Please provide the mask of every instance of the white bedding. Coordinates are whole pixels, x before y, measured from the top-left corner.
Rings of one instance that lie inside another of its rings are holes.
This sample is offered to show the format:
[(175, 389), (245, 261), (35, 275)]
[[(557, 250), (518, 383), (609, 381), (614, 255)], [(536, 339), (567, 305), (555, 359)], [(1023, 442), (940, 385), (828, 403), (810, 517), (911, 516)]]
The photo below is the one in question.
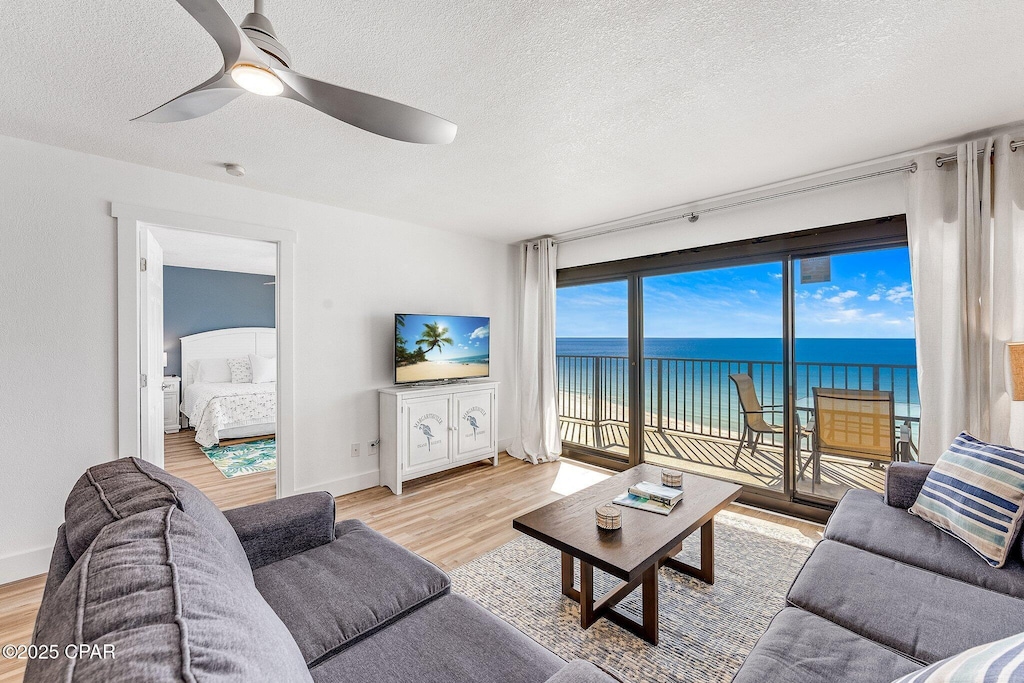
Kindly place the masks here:
[(251, 383), (207, 383), (197, 382), (185, 387), (181, 411), (196, 428), (196, 442), (205, 447), (216, 445), (219, 441), (221, 431), (245, 426), (272, 423), (276, 423), (276, 382), (255, 384)]

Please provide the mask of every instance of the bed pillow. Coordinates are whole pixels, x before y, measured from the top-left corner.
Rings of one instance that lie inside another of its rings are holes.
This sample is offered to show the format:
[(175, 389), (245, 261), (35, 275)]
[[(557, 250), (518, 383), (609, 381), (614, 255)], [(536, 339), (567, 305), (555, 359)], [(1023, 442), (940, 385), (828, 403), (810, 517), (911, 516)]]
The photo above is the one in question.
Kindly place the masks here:
[(986, 443), (966, 433), (961, 433), (931, 469), (915, 502), (909, 511), (962, 541), (994, 567), (1003, 567), (1015, 540), (1024, 512), (1024, 452), (1013, 448)]
[(226, 359), (230, 372), (230, 381), (233, 383), (253, 383), (253, 370), (248, 357)]
[(277, 376), (276, 359), (272, 358), (267, 358), (250, 354), (248, 358), (252, 371), (252, 377), (251, 381), (254, 383), (261, 383), (276, 382)]
[(231, 383), (231, 372), (226, 358), (217, 358), (215, 359), (204, 359), (199, 362), (199, 367), (196, 381), (206, 383)]
[(992, 681), (1019, 681), (1024, 674), (1024, 662), (1021, 655), (1024, 650), (1024, 632), (1004, 639), (972, 648), (900, 678), (893, 683), (985, 683)]

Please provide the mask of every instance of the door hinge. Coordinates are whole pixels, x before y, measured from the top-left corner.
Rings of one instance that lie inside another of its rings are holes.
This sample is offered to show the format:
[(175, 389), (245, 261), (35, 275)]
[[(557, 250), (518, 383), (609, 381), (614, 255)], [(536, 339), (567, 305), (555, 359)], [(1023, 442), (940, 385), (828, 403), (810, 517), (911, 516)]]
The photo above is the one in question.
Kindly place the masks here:
[(140, 377), (140, 387), (145, 389), (148, 385), (148, 378), (146, 374), (141, 374)]
[(141, 257), (140, 260), (140, 270), (141, 272), (145, 272), (147, 271), (148, 263), (147, 259), (145, 257)]

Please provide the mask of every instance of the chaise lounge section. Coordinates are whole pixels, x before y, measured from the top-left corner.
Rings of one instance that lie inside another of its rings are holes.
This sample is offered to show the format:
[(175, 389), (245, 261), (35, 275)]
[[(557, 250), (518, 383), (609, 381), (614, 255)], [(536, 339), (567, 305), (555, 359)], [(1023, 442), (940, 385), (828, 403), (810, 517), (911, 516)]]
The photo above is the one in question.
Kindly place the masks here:
[(893, 463), (887, 472), (885, 496), (865, 490), (852, 490), (845, 495), (830, 518), (822, 539), (804, 565), (787, 594), (787, 607), (777, 615), (735, 676), (734, 683), (885, 682), (979, 645), (1024, 632), (1024, 569), (1019, 546), (1003, 568), (994, 568), (963, 543), (909, 512), (931, 467), (920, 463)]
[(59, 529), (32, 643), (56, 647), (58, 652), (84, 644), (95, 656), (72, 658), (61, 656), (29, 660), (24, 681), (149, 681), (208, 680), (333, 682), (359, 680), (537, 683), (612, 683), (615, 679), (585, 661), (567, 663), (467, 598), (451, 592), (449, 579), (441, 570), (354, 519), (335, 523), (334, 499), (327, 493), (311, 493), (222, 512), (195, 487), (148, 463), (130, 457), (93, 467), (78, 481), (66, 503), (66, 522)]

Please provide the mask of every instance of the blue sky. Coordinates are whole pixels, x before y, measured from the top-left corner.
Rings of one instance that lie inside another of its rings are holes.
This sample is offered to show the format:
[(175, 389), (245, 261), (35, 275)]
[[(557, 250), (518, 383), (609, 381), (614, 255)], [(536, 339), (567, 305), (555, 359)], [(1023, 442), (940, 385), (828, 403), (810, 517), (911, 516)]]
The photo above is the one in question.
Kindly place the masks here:
[[(645, 278), (644, 283), (645, 337), (701, 338), (730, 337), (781, 337), (782, 264), (774, 263)], [(912, 294), (908, 251), (905, 247), (831, 256), (831, 281), (822, 283), (799, 285), (801, 264), (797, 263), (796, 320), (798, 337), (819, 338), (914, 338)], [(557, 337), (626, 337), (627, 283), (615, 282), (558, 289), (556, 331)]]
[(489, 354), (489, 319), (484, 317), (407, 315), (405, 327), (402, 334), (407, 341), (407, 347), (410, 351), (414, 349), (425, 324), (435, 322), (448, 330), (447, 336), (452, 337), (453, 345), (443, 345), (441, 349), (436, 348), (427, 353), (427, 360), (449, 360), (472, 356)]

